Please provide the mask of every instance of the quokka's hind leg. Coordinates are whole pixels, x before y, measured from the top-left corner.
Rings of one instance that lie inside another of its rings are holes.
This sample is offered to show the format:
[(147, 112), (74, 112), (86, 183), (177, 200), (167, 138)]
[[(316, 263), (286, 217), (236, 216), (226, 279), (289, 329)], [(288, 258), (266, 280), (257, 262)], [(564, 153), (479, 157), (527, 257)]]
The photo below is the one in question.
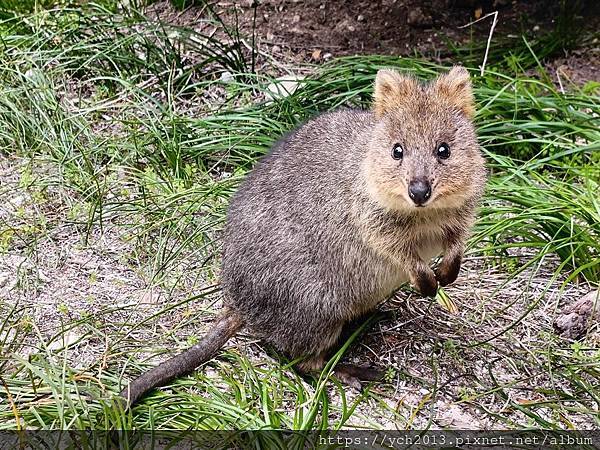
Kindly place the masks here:
[(306, 374), (321, 371), (327, 361), (328, 355), (331, 351), (338, 343), (344, 326), (344, 322), (332, 323), (321, 322), (319, 326), (312, 329), (305, 336), (309, 337), (302, 343), (302, 350), (296, 349), (291, 353), (298, 355), (304, 353), (307, 357), (295, 366), (300, 372)]
[[(385, 371), (368, 365), (356, 365), (348, 363), (338, 363), (334, 370), (335, 376), (343, 383), (359, 390), (361, 389), (361, 381), (377, 381), (383, 378)], [(332, 348), (331, 353), (332, 354), (349, 339), (352, 334), (374, 313), (369, 312), (345, 324), (341, 332), (337, 345)], [(386, 313), (378, 312), (377, 321), (391, 318), (391, 313)], [(362, 335), (367, 331), (363, 330)]]
[[(367, 315), (362, 318), (330, 329), (334, 330), (325, 337), (321, 336), (319, 343), (321, 349), (316, 353), (308, 357), (296, 365), (298, 371), (304, 374), (313, 374), (320, 372), (324, 367), (329, 359), (337, 350), (350, 336), (355, 329), (366, 319)], [(334, 375), (343, 383), (357, 389), (361, 390), (361, 381), (373, 381), (382, 379), (384, 372), (368, 366), (361, 366), (349, 364), (340, 364), (338, 363), (334, 369)]]
[(296, 367), (301, 373), (305, 374), (309, 374), (321, 371), (326, 364), (325, 353), (326, 352), (322, 352), (322, 353), (316, 356), (309, 357), (302, 361), (297, 364)]

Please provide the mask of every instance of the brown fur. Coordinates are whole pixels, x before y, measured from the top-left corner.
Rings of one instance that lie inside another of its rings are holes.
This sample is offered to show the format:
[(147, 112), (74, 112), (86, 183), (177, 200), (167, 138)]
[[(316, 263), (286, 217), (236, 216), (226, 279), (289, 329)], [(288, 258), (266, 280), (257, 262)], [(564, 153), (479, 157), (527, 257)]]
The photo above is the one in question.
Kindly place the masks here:
[(418, 88), (418, 83), (414, 78), (401, 75), (396, 70), (382, 69), (377, 72), (374, 90), (374, 96), (373, 109), (377, 118), (381, 118), (386, 112), (405, 106), (409, 105), (414, 93)]
[[(483, 191), (486, 173), (471, 118), (475, 110), (467, 70), (457, 67), (429, 84), (423, 85), (392, 70), (381, 70), (376, 77), (373, 111), (341, 110), (316, 117), (281, 139), (250, 173), (231, 201), (224, 238), (224, 250), (221, 276), (225, 304), (236, 321), (219, 339), (243, 325), (250, 331), (292, 357), (306, 357), (302, 369), (316, 370), (322, 367), (330, 350), (336, 345), (344, 325), (368, 312), (408, 280), (425, 295), (434, 296), (438, 286), (453, 282), (457, 277), (467, 235), (474, 219), (476, 205)], [(417, 178), (431, 183), (431, 197), (418, 208), (408, 195), (408, 184)], [(207, 352), (202, 342), (196, 346), (196, 364), (201, 364), (214, 349), (214, 337)], [(443, 141), (449, 145), (452, 155), (444, 161), (437, 157), (437, 149)], [(401, 161), (392, 158), (391, 150), (396, 143), (402, 144), (405, 153)], [(445, 254), (436, 272), (430, 266), (431, 258), (440, 253)], [(348, 382), (355, 372), (346, 368), (341, 377)], [(188, 371), (192, 360), (188, 358), (185, 365)], [(173, 378), (169, 372), (160, 379)]]

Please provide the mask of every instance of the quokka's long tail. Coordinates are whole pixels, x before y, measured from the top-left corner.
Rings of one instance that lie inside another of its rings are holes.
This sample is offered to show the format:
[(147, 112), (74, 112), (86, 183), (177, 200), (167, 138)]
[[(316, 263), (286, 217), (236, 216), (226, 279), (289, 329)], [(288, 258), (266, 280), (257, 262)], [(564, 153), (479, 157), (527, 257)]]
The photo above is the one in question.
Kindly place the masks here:
[(166, 384), (173, 379), (191, 372), (201, 364), (211, 359), (217, 351), (223, 347), (226, 342), (242, 328), (243, 323), (236, 315), (229, 315), (221, 318), (201, 341), (189, 349), (151, 369), (132, 381), (126, 388), (121, 391), (120, 396), (126, 399), (129, 407), (133, 405), (149, 391), (155, 388)]

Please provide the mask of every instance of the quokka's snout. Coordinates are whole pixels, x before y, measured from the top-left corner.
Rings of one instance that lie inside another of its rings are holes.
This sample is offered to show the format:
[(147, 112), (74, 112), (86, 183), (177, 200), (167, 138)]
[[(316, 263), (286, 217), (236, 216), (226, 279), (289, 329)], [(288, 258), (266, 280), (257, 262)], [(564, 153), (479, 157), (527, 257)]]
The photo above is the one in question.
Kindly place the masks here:
[(425, 178), (416, 178), (411, 181), (408, 186), (408, 192), (409, 196), (416, 206), (423, 206), (430, 199), (432, 191), (432, 187), (430, 182)]

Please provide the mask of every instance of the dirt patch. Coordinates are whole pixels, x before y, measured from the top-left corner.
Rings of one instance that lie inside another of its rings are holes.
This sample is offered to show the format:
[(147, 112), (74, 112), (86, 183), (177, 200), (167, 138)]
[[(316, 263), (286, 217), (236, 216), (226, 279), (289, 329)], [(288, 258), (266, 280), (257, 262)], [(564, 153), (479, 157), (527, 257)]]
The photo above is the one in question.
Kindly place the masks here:
[(554, 82), (562, 91), (566, 90), (573, 86), (584, 86), (590, 82), (600, 83), (600, 52), (599, 41), (595, 40), (590, 47), (583, 49), (579, 49), (569, 52), (564, 55), (546, 63), (545, 67), (548, 71)]
[[(390, 54), (407, 55), (416, 53), (439, 58), (448, 54), (448, 42), (458, 45), (479, 44), (487, 41), (492, 21), (491, 16), (469, 26), (464, 26), (494, 11), (499, 12), (494, 36), (499, 37), (524, 31), (528, 33), (545, 32), (555, 27), (560, 10), (559, 2), (548, 2), (539, 0), (521, 1), (496, 0), (492, 1), (460, 0), (436, 0), (429, 2), (414, 0), (386, 0), (379, 2), (360, 0), (337, 2), (322, 0), (301, 1), (265, 0), (258, 2), (215, 2), (213, 9), (228, 26), (239, 31), (250, 40), (253, 33), (259, 48), (269, 48), (269, 53), (283, 52), (297, 61), (318, 61), (336, 56), (358, 54)], [(182, 10), (175, 9), (168, 0), (164, 0), (149, 6), (147, 15), (175, 25), (203, 29), (210, 14), (206, 6), (192, 7)], [(593, 30), (598, 23), (598, 4), (589, 1), (583, 3), (576, 19), (587, 29)]]
[[(135, 243), (123, 227), (108, 220), (88, 231), (86, 227), (86, 206), (75, 192), (56, 181), (59, 175), (53, 166), (39, 161), (32, 165), (27, 159), (0, 155), (0, 285), (0, 315), (9, 304), (21, 312), (25, 343), (18, 353), (23, 357), (42, 348), (54, 351), (65, 348), (69, 350), (67, 359), (73, 368), (102, 367), (115, 361), (111, 354), (124, 352), (123, 348), (133, 347), (147, 357), (154, 352), (153, 345), (165, 342), (164, 329), (194, 321), (188, 313), (188, 308), (198, 309), (199, 302), (193, 300), (189, 306), (184, 300), (202, 289), (201, 280), (189, 269), (170, 290), (152, 282), (151, 269), (135, 259), (136, 251)], [(138, 328), (139, 323), (167, 303), (179, 303), (183, 303), (147, 327)], [(183, 336), (193, 335), (194, 331), (188, 328), (178, 333)], [(179, 339), (177, 331), (165, 339)], [(135, 346), (141, 341), (147, 343), (141, 350)], [(184, 264), (192, 264), (183, 257)]]
[[(287, 74), (292, 66), (325, 62), (337, 56), (366, 54), (411, 55), (419, 54), (441, 63), (453, 55), (451, 46), (480, 48), (487, 43), (493, 18), (485, 15), (497, 11), (497, 23), (494, 30), (492, 43), (506, 37), (525, 33), (530, 36), (541, 35), (560, 26), (557, 22), (560, 15), (560, 2), (493, 0), (435, 0), (431, 2), (421, 2), (417, 0), (385, 0), (381, 2), (362, 0), (335, 2), (325, 0), (297, 1), (272, 0), (236, 2), (226, 1), (215, 2), (211, 8), (231, 31), (231, 35), (223, 34), (221, 26), (211, 21), (214, 16), (206, 5), (188, 7), (182, 10), (175, 8), (169, 0), (161, 0), (150, 5), (144, 12), (150, 17), (165, 23), (193, 29), (198, 32), (225, 40), (240, 39), (248, 53), (253, 46), (258, 50), (257, 71), (273, 72), (273, 66), (278, 75)], [(589, 40), (584, 46), (545, 61), (544, 65), (557, 87), (563, 91), (583, 86), (590, 81), (598, 82), (600, 75), (600, 54), (597, 37)], [(570, 28), (576, 27), (587, 33), (593, 33), (600, 24), (600, 3), (588, 1), (579, 3)]]

